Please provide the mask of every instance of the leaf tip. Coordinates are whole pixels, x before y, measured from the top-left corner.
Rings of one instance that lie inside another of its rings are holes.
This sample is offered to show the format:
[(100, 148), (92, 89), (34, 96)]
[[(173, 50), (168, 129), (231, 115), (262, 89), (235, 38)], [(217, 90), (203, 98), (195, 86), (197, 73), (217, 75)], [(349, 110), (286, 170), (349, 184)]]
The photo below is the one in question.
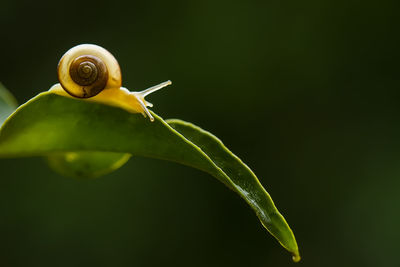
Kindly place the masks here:
[(293, 252), (292, 258), (293, 262), (297, 263), (297, 261), (298, 263), (301, 259), (300, 255), (298, 251), (297, 250), (294, 254)]

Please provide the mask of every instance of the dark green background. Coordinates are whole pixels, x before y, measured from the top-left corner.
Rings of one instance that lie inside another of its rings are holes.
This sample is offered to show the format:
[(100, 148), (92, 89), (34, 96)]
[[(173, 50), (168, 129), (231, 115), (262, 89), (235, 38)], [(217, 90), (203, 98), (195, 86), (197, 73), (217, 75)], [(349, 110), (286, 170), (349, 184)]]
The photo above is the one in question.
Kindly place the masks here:
[(277, 1), (126, 1), (4, 1), (0, 4), (0, 81), (14, 93), (20, 104), (56, 83), (56, 66), (61, 55), (72, 46), (82, 43), (95, 43), (107, 48), (119, 61), (123, 75), (123, 85), (132, 90), (140, 90), (170, 78), (174, 84), (147, 99), (155, 104), (154, 111), (166, 118), (180, 118), (194, 123), (214, 133), (254, 170), (295, 232), (304, 259), (297, 265), (292, 263), (288, 254), (261, 226), (256, 217), (243, 201), (207, 174), (176, 164), (149, 159), (136, 158), (114, 173), (93, 181), (80, 181), (61, 177), (47, 168), (42, 159), (0, 159), (0, 266), (323, 266), (399, 266), (400, 214), (400, 138), (399, 15), (395, 0), (371, 1)]

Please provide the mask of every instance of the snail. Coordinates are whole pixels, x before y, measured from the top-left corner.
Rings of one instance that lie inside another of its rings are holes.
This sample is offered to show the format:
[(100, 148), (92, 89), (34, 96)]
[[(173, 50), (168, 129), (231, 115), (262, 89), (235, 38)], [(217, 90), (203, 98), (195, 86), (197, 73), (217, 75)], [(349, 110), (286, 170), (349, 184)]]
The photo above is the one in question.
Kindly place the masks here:
[(74, 47), (67, 51), (59, 61), (57, 71), (59, 83), (52, 86), (49, 91), (60, 95), (77, 98), (88, 101), (92, 101), (122, 108), (132, 113), (141, 113), (144, 117), (148, 116), (151, 121), (155, 120), (147, 108), (154, 106), (144, 99), (146, 96), (162, 88), (171, 84), (169, 80), (139, 92), (132, 92), (122, 86), (121, 70), (117, 61), (112, 54), (105, 49), (97, 45), (91, 44), (82, 44)]

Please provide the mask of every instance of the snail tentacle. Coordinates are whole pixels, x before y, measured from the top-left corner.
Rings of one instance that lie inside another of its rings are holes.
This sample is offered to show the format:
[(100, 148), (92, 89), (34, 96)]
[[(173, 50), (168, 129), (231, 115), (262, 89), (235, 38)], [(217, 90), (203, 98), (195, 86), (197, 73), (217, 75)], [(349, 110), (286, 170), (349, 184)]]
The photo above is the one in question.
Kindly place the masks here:
[(163, 82), (159, 84), (146, 89), (142, 91), (138, 92), (143, 98), (150, 94), (163, 88), (167, 86), (172, 84), (173, 83), (169, 80), (164, 82)]

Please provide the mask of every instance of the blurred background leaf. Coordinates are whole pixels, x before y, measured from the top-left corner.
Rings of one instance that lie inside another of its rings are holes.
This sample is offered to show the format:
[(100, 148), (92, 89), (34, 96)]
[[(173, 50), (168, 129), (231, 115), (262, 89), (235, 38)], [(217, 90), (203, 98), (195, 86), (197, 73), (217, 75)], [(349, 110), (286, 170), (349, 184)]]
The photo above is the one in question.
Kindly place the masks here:
[(16, 109), (18, 105), (16, 100), (12, 94), (4, 87), (4, 85), (0, 83), (0, 126), (1, 126), (11, 113)]
[(100, 177), (120, 168), (122, 166), (130, 159), (131, 155), (129, 154), (106, 152), (95, 152), (92, 151), (88, 152), (77, 152), (57, 153), (53, 153), (46, 157), (48, 163), (51, 168), (58, 173), (67, 177), (87, 179)]
[[(302, 247), (302, 266), (398, 266), (399, 215), (400, 135), (399, 25), (398, 2), (394, 0), (372, 1), (235, 1), (116, 1), (78, 2), (24, 1), (4, 0), (1, 4), (0, 79), (22, 103), (56, 82), (56, 66), (63, 53), (76, 44), (88, 42), (102, 45), (113, 53), (121, 65), (124, 86), (132, 90), (140, 90), (167, 79), (173, 80), (173, 86), (148, 98), (156, 106), (152, 109), (167, 118), (176, 117), (193, 122), (215, 133), (236, 154), (248, 162), (291, 224)], [(160, 161), (135, 158), (116, 172), (95, 181), (78, 181), (57, 176), (39, 159), (0, 160), (1, 259), (5, 266), (160, 266), (294, 266), (285, 253), (264, 231), (245, 203), (205, 174), (182, 166)], [(160, 230), (160, 217), (165, 223)], [(254, 258), (255, 252), (265, 257)], [(161, 213), (154, 213), (162, 205)]]

